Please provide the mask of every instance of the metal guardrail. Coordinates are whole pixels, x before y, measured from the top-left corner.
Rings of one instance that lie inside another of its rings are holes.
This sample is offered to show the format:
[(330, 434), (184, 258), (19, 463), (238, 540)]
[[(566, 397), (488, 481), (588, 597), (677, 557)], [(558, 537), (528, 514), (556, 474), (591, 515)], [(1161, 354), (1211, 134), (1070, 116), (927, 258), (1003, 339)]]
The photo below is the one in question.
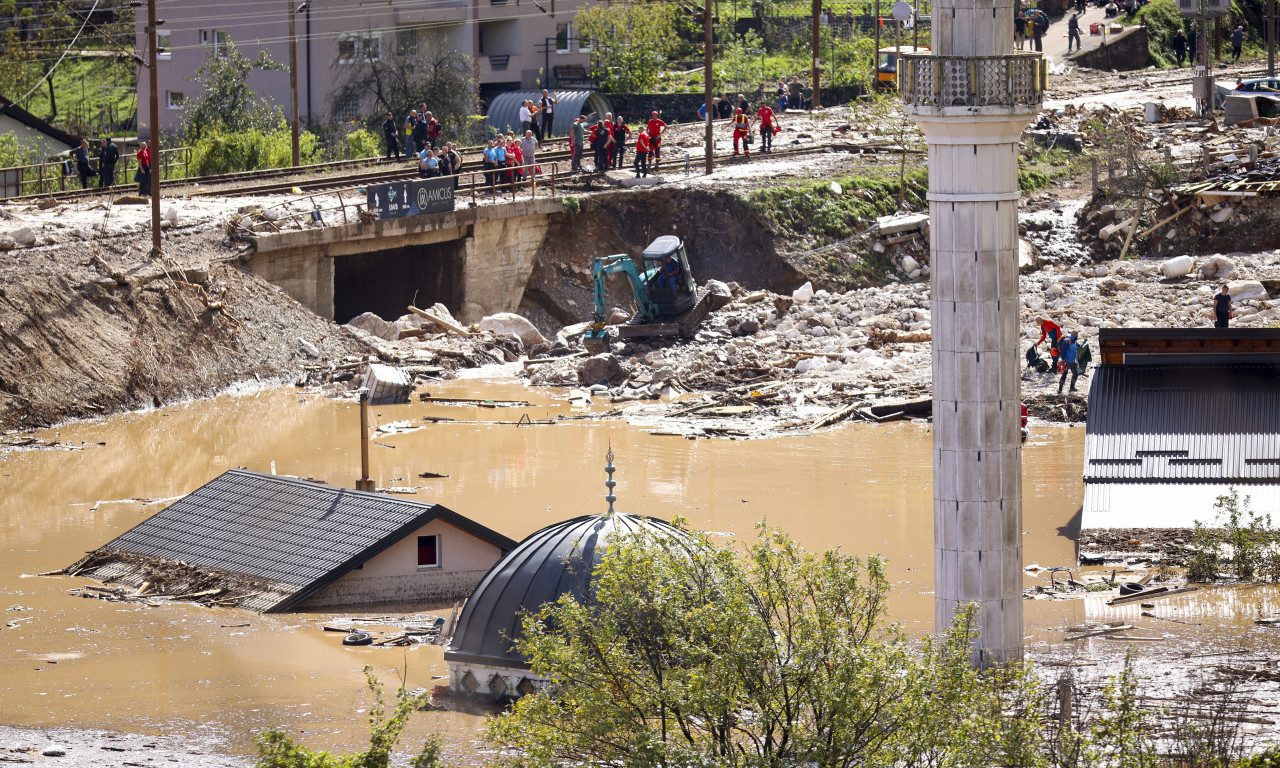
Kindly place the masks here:
[(1002, 56), (979, 57), (937, 56), (926, 54), (902, 54), (906, 75), (901, 80), (900, 88), (906, 108), (987, 107), (1040, 107), (1047, 87), (1047, 68), (1039, 52), (1013, 52)]
[[(52, 193), (79, 189), (79, 179), (73, 160), (71, 174), (64, 173), (64, 163), (60, 161), (0, 169), (0, 199)], [(186, 177), (191, 160), (191, 147), (179, 147), (160, 151), (159, 166), (162, 181)], [(125, 185), (133, 184), (133, 174), (137, 167), (135, 154), (121, 154), (117, 164), (115, 183)], [(89, 188), (97, 187), (101, 180), (95, 176), (89, 179)]]

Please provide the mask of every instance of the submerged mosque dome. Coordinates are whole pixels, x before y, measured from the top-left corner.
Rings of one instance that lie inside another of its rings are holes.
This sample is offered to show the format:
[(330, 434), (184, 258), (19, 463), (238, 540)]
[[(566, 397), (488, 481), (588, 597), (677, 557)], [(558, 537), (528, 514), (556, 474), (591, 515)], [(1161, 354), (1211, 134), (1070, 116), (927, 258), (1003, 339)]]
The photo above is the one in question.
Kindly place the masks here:
[(591, 598), (591, 577), (613, 538), (645, 531), (661, 536), (683, 537), (685, 532), (657, 518), (614, 512), (612, 451), (608, 458), (609, 509), (605, 513), (579, 517), (549, 526), (529, 535), (488, 571), (467, 601), (444, 657), (450, 668), (451, 688), (457, 693), (470, 696), (491, 696), (498, 700), (515, 698), (531, 692), (544, 682), (530, 674), (526, 659), (513, 649), (513, 639), (522, 637), (522, 617), (567, 594), (584, 603)]

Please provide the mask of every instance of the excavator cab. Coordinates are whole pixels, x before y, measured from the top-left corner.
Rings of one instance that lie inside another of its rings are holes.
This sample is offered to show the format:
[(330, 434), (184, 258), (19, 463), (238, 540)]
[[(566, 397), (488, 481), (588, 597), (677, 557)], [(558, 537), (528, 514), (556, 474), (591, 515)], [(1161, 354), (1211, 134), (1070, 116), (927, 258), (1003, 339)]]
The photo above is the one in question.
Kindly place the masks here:
[(654, 306), (656, 317), (673, 317), (688, 311), (696, 301), (696, 286), (689, 267), (686, 251), (680, 238), (673, 235), (665, 235), (657, 238), (646, 248), (641, 257), (641, 270), (649, 299)]

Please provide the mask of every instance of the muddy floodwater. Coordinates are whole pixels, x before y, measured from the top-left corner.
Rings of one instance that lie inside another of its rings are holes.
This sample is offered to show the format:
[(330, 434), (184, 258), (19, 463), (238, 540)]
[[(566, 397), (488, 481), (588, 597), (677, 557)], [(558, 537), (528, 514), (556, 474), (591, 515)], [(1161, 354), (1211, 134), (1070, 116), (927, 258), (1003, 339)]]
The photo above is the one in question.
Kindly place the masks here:
[[(440, 648), (346, 648), (321, 626), (370, 613), (261, 615), (181, 604), (153, 607), (85, 599), (66, 594), (85, 579), (25, 576), (66, 566), (230, 467), (294, 475), (352, 487), (360, 472), (356, 406), (284, 389), (260, 391), (65, 426), (37, 434), (62, 447), (0, 453), (0, 702), (0, 724), (31, 726), (65, 725), (143, 733), (177, 733), (239, 753), (252, 751), (252, 734), (279, 724), (318, 748), (353, 748), (367, 732), (362, 667), (369, 664), (392, 686), (406, 667), (410, 688), (439, 685), (445, 672)], [(893, 617), (915, 634), (932, 629), (931, 431), (928, 424), (851, 425), (809, 436), (746, 441), (696, 440), (654, 435), (620, 421), (570, 421), (550, 426), (516, 427), (522, 414), (540, 420), (583, 413), (554, 398), (563, 393), (490, 382), (456, 382), (432, 387), (432, 395), (529, 400), (529, 407), (497, 408), (423, 403), (373, 408), (378, 425), (400, 422), (421, 429), (377, 434), (371, 452), (377, 486), (417, 486), (416, 500), (439, 503), (517, 539), (555, 521), (604, 510), (603, 457), (610, 444), (616, 454), (618, 509), (669, 518), (681, 514), (696, 527), (748, 539), (761, 519), (784, 528), (809, 548), (840, 547), (849, 553), (880, 553), (891, 561)], [(1037, 426), (1025, 449), (1024, 518), (1026, 563), (1071, 564), (1075, 547), (1068, 535), (1080, 506), (1083, 427)], [(1266, 643), (1276, 630), (1250, 625), (1259, 606), (1272, 611), (1275, 594), (1256, 589), (1211, 591), (1168, 602), (1164, 614), (1179, 621), (1144, 627), (1147, 634), (1167, 632), (1166, 649)], [(1062, 642), (1062, 627), (1088, 619), (1137, 618), (1138, 608), (1106, 609), (1098, 599), (1026, 603), (1028, 646), (1043, 652)], [(447, 756), (475, 763), (481, 714), (424, 713), (410, 735), (429, 728), (445, 735)], [(1122, 653), (1123, 643), (1111, 642), (1098, 653)], [(455, 422), (428, 423), (423, 416), (448, 417)], [(423, 471), (449, 477), (421, 480)]]

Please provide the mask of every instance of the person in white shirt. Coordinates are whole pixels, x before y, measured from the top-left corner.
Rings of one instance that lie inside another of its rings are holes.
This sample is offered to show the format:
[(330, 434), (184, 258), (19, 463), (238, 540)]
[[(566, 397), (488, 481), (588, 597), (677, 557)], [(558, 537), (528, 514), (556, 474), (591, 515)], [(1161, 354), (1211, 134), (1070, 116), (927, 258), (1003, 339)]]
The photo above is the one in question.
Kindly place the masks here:
[(519, 118), (521, 122), (521, 129), (522, 133), (531, 130), (532, 126), (532, 115), (529, 100), (522, 101), (519, 113)]

